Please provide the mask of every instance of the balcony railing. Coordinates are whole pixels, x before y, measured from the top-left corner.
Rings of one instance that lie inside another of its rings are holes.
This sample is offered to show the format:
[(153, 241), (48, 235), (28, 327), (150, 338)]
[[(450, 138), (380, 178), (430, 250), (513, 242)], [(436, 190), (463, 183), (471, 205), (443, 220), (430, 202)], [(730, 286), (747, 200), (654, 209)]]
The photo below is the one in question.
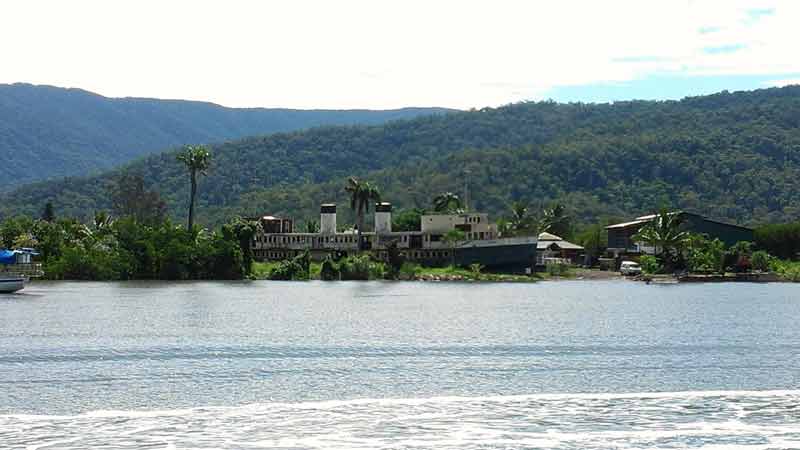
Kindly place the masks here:
[(44, 275), (41, 263), (14, 263), (16, 264), (0, 265), (0, 274), (6, 274), (23, 275), (29, 277), (40, 277)]

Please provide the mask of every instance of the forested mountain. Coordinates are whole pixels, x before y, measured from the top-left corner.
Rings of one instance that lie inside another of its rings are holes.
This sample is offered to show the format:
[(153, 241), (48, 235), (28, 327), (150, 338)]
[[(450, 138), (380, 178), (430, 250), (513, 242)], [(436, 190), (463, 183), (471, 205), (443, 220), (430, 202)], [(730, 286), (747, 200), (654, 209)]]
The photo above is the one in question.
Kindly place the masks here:
[(82, 90), (24, 84), (0, 85), (0, 189), (26, 182), (67, 175), (85, 175), (130, 161), (141, 156), (181, 144), (220, 142), (247, 136), (289, 131), (324, 125), (374, 124), (446, 111), (438, 108), (412, 108), (382, 111), (354, 110), (302, 110), (254, 108), (250, 109), (235, 109), (204, 102), (134, 98), (108, 98)]
[[(688, 98), (681, 101), (639, 101), (594, 105), (590, 104), (524, 103), (499, 108), (419, 118), (376, 126), (331, 127), (252, 138), (213, 146), (212, 170), (200, 183), (198, 210), (200, 222), (218, 223), (231, 214), (288, 214), (300, 219), (317, 216), (320, 201), (345, 201), (342, 185), (350, 174), (377, 183), (396, 207), (429, 206), (431, 197), (442, 191), (461, 191), (467, 168), (473, 207), (496, 214), (506, 212), (509, 202), (520, 199), (535, 206), (555, 199), (566, 204), (577, 219), (587, 221), (610, 215), (624, 217), (651, 211), (661, 206), (678, 207), (743, 224), (798, 220), (800, 212), (800, 86)], [(107, 192), (121, 172), (139, 173), (166, 199), (172, 214), (183, 218), (188, 198), (188, 175), (169, 151), (95, 177), (65, 179), (26, 186), (2, 198), (2, 214), (39, 214), (46, 201), (52, 201), (58, 214), (86, 217), (94, 211), (111, 208)]]

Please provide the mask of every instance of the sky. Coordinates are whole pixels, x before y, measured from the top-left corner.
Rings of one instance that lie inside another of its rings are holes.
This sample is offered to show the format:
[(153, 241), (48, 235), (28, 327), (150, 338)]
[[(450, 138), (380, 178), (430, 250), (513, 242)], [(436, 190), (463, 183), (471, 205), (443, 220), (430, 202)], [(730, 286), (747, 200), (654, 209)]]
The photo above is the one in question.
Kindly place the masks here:
[(5, 0), (0, 3), (0, 83), (21, 82), (80, 88), (111, 97), (127, 96), (203, 100), (233, 107), (346, 108), (384, 109), (411, 106), (437, 106), (467, 109), (538, 100), (601, 102), (634, 99), (673, 99), (727, 90), (744, 90), (800, 83), (800, 59), (796, 50), (800, 37), (800, 0), (543, 1), (391, 0), (214, 0)]

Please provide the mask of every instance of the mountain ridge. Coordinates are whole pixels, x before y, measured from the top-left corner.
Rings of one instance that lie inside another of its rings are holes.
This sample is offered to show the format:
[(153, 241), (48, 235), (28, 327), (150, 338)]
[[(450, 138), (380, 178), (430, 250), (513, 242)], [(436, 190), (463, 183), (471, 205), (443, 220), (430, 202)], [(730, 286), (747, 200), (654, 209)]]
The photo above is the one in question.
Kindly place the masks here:
[(17, 83), (0, 85), (0, 187), (56, 177), (85, 175), (126, 163), (141, 156), (159, 152), (169, 147), (191, 143), (212, 143), (258, 135), (329, 125), (372, 124), (430, 114), (438, 114), (452, 111), (444, 108), (406, 108), (394, 110), (308, 110), (273, 108), (230, 108), (209, 102), (171, 99), (167, 100), (136, 97), (106, 97), (83, 89)]
[[(498, 215), (506, 213), (509, 202), (520, 199), (534, 206), (557, 200), (566, 203), (577, 220), (588, 223), (606, 216), (633, 216), (665, 206), (702, 211), (712, 217), (742, 224), (795, 220), (800, 216), (800, 203), (794, 194), (800, 190), (800, 86), (689, 97), (680, 101), (636, 101), (601, 104), (534, 102), (410, 119), (371, 126), (327, 127), (248, 138), (213, 146), (212, 169), (200, 182), (197, 218), (207, 224), (220, 223), (232, 215), (283, 214), (302, 219), (316, 216), (319, 203), (327, 201), (347, 202), (340, 185), (349, 174), (374, 180), (397, 207), (429, 206), (430, 197), (442, 191), (461, 191), (464, 167), (471, 171), (471, 197), (476, 208)], [(38, 214), (46, 201), (53, 201), (59, 214), (89, 218), (93, 211), (112, 207), (104, 194), (121, 172), (138, 172), (167, 200), (173, 218), (184, 216), (189, 189), (185, 170), (175, 159), (174, 151), (148, 157), (98, 176), (53, 181), (26, 186), (2, 197), (2, 215), (19, 213)], [(350, 213), (343, 207), (343, 221)]]

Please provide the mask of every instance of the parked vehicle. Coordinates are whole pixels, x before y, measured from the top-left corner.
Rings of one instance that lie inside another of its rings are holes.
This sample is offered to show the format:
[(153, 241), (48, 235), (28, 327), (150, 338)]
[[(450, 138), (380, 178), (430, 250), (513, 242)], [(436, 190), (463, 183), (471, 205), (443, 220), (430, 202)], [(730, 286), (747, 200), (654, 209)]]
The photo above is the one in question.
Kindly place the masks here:
[(642, 269), (640, 265), (636, 262), (632, 261), (622, 261), (620, 268), (620, 273), (623, 275), (638, 275), (642, 273)]

